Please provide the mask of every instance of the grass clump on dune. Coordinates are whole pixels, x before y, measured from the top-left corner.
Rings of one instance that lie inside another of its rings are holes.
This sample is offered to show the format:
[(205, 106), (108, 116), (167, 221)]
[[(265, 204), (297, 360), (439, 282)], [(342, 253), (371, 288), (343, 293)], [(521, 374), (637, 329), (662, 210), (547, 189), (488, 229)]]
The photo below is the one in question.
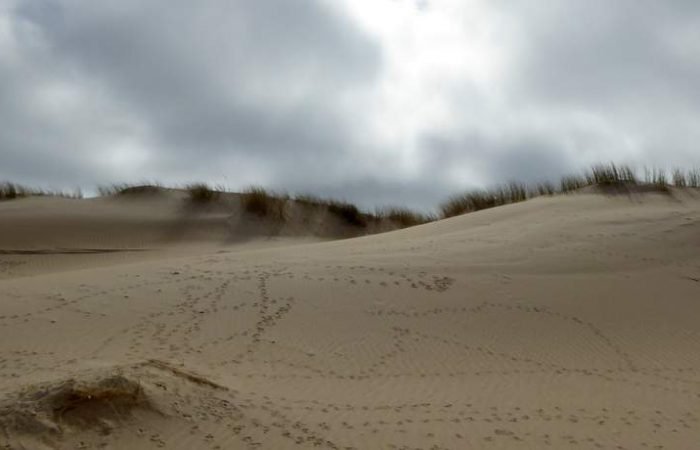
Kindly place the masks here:
[(649, 169), (645, 169), (645, 174), (644, 185), (653, 189), (657, 191), (665, 192), (669, 191), (669, 185), (665, 170), (655, 168)]
[(689, 170), (684, 174), (684, 178), (685, 182), (683, 187), (700, 188), (700, 169), (695, 168)]
[(576, 191), (580, 189), (589, 185), (588, 181), (585, 177), (574, 175), (564, 176), (560, 181), (560, 188), (559, 192), (564, 193), (568, 193)]
[(163, 189), (162, 185), (155, 183), (132, 184), (126, 183), (115, 183), (117, 184), (101, 185), (97, 187), (99, 195), (103, 197), (118, 195), (127, 195), (150, 194), (158, 193)]
[(0, 183), (0, 200), (10, 200), (25, 197), (31, 194), (28, 190), (22, 186), (14, 183), (9, 182)]
[(554, 195), (557, 191), (555, 186), (552, 182), (546, 181), (538, 183), (533, 187), (529, 190), (528, 197), (543, 196)]
[[(529, 187), (517, 182), (513, 182), (503, 186), (491, 189), (480, 189), (469, 191), (463, 194), (454, 196), (440, 206), (441, 217), (445, 218), (522, 201), (539, 196), (551, 195), (574, 192), (587, 187), (596, 187), (605, 192), (612, 192), (653, 191), (666, 193), (670, 192), (670, 184), (665, 171), (660, 169), (646, 169), (644, 179), (639, 179), (634, 170), (629, 166), (611, 163), (592, 166), (589, 171), (579, 175), (568, 175), (561, 178), (558, 190), (553, 183), (548, 181), (537, 183)], [(677, 169), (672, 172), (673, 185), (680, 188), (691, 187), (700, 187), (700, 170), (696, 169), (685, 171)]]
[(430, 222), (436, 220), (432, 216), (419, 213), (404, 207), (386, 207), (388, 208), (379, 209), (373, 216), (378, 220), (388, 220), (396, 224), (401, 228), (406, 228)]
[(78, 199), (83, 198), (82, 190), (78, 189), (72, 192), (68, 191), (48, 190), (44, 189), (30, 188), (11, 182), (0, 183), (0, 200), (11, 200), (34, 196), (38, 197), (43, 196), (57, 197), (73, 199)]
[(367, 219), (369, 215), (363, 213), (358, 209), (356, 205), (344, 201), (334, 200), (330, 200), (328, 204), (328, 210), (349, 224), (354, 226), (363, 227), (367, 226)]
[(287, 195), (283, 196), (274, 194), (259, 186), (251, 186), (242, 193), (242, 203), (244, 211), (254, 215), (282, 221), (286, 220), (286, 206), (288, 199)]
[(591, 185), (609, 186), (630, 185), (636, 185), (638, 182), (637, 178), (633, 170), (628, 166), (623, 165), (619, 166), (611, 163), (609, 164), (601, 164), (593, 166), (587, 176), (588, 184)]
[(491, 208), (508, 204), (524, 201), (528, 199), (528, 189), (523, 183), (512, 182), (505, 185), (491, 189), (485, 189), (469, 191), (463, 194), (454, 196), (440, 206), (441, 217), (446, 218)]
[(401, 228), (409, 227), (433, 221), (435, 217), (419, 213), (404, 207), (393, 207), (377, 208), (374, 213), (363, 211), (355, 205), (347, 201), (332, 199), (325, 199), (312, 194), (298, 194), (294, 196), (294, 201), (298, 204), (307, 208), (324, 209), (336, 216), (349, 225), (359, 227), (366, 227), (372, 222), (377, 223), (385, 220), (391, 222)]
[(364, 213), (355, 205), (345, 201), (333, 199), (327, 199), (311, 194), (298, 194), (294, 196), (294, 201), (299, 204), (308, 208), (320, 208), (325, 209), (332, 214), (338, 217), (348, 224), (360, 227), (367, 227), (369, 219), (377, 219), (369, 213)]
[(329, 202), (325, 200), (318, 196), (311, 194), (294, 194), (294, 201), (298, 204), (304, 206), (316, 208), (321, 207), (327, 207)]
[(190, 201), (194, 203), (206, 203), (211, 202), (217, 199), (220, 195), (220, 191), (213, 189), (205, 183), (194, 183), (186, 186), (185, 188), (188, 194)]

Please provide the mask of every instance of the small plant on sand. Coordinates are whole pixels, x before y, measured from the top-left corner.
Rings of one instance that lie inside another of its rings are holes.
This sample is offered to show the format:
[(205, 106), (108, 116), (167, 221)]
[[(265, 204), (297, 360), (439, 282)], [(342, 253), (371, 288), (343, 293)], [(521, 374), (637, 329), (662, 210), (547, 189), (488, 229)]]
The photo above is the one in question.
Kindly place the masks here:
[(681, 188), (686, 187), (687, 187), (687, 182), (686, 177), (684, 172), (679, 169), (674, 169), (672, 172), (672, 178), (674, 186)]
[(529, 197), (542, 196), (548, 196), (556, 194), (556, 188), (554, 184), (548, 181), (538, 183), (532, 188), (530, 192)]
[(665, 170), (656, 168), (645, 168), (645, 179), (644, 184), (647, 186), (652, 188), (657, 191), (663, 192), (667, 192), (669, 189), (668, 181)]
[(189, 196), (190, 201), (194, 203), (207, 203), (211, 202), (215, 200), (219, 197), (220, 193), (219, 191), (215, 190), (205, 183), (194, 183), (186, 186), (186, 190)]
[(593, 185), (608, 186), (631, 185), (637, 184), (637, 178), (634, 172), (629, 166), (621, 165), (619, 166), (613, 163), (601, 164), (593, 166), (587, 176), (588, 184)]
[(687, 172), (687, 186), (690, 187), (696, 188), (700, 187), (700, 169), (692, 169)]
[(692, 188), (696, 188), (700, 187), (700, 169), (690, 169), (685, 172), (679, 169), (674, 169), (672, 173), (672, 178), (674, 186), (681, 188), (689, 187)]
[(265, 217), (281, 221), (286, 220), (286, 206), (288, 197), (276, 195), (269, 192), (264, 188), (259, 186), (251, 186), (242, 193), (242, 202), (244, 210), (259, 217)]
[(29, 195), (25, 187), (9, 182), (5, 182), (0, 184), (0, 200), (10, 200), (20, 198)]
[(101, 185), (97, 187), (99, 195), (104, 197), (116, 195), (127, 195), (150, 194), (154, 194), (159, 192), (164, 188), (158, 183), (146, 183), (140, 184), (118, 183), (117, 184)]
[(570, 193), (578, 190), (589, 185), (588, 180), (584, 177), (575, 175), (563, 176), (560, 182), (560, 192), (565, 193)]
[(527, 200), (528, 196), (528, 192), (527, 187), (523, 184), (515, 182), (511, 183), (487, 190), (473, 190), (460, 195), (454, 196), (440, 206), (441, 217), (445, 218), (495, 207)]
[(354, 226), (363, 227), (367, 226), (367, 215), (362, 213), (355, 205), (344, 201), (334, 200), (330, 200), (328, 204), (328, 210), (345, 221), (347, 223)]
[(307, 207), (315, 208), (324, 207), (328, 207), (328, 201), (325, 200), (315, 195), (311, 194), (294, 194), (294, 201), (298, 204)]
[(422, 214), (403, 207), (389, 207), (377, 210), (373, 217), (379, 220), (388, 220), (396, 224), (401, 228), (406, 228), (430, 222), (434, 220), (434, 218), (428, 215)]
[(52, 197), (57, 197), (73, 199), (78, 199), (83, 198), (82, 190), (76, 189), (73, 191), (65, 191), (33, 188), (29, 188), (21, 185), (9, 182), (4, 182), (0, 184), (0, 200), (10, 200), (33, 196), (39, 197), (43, 196)]

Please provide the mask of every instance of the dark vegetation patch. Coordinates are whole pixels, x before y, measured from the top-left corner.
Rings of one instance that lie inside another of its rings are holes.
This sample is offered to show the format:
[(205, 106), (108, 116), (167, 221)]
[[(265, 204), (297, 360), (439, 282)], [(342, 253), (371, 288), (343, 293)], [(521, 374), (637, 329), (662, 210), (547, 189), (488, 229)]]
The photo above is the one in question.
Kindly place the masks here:
[(0, 201), (5, 200), (12, 200), (34, 196), (46, 196), (67, 198), (78, 199), (83, 198), (82, 192), (78, 189), (72, 192), (52, 190), (45, 189), (31, 188), (11, 182), (0, 182)]
[(288, 196), (273, 193), (260, 186), (252, 186), (247, 189), (241, 194), (242, 204), (244, 209), (247, 213), (255, 215), (261, 218), (268, 218), (277, 221), (284, 221), (287, 219), (286, 210), (287, 203), (289, 199)]
[(435, 216), (420, 213), (404, 207), (387, 207), (385, 208), (381, 208), (376, 211), (374, 215), (379, 220), (388, 220), (394, 223), (400, 228), (405, 228), (423, 224), (436, 220)]
[(213, 201), (219, 198), (221, 191), (211, 188), (208, 184), (204, 183), (192, 183), (194, 184), (187, 185), (185, 189), (188, 194), (190, 201), (194, 203), (208, 203)]
[(683, 170), (677, 169), (671, 172), (671, 183), (665, 171), (660, 169), (646, 169), (641, 179), (630, 166), (610, 164), (596, 164), (582, 174), (561, 177), (558, 187), (551, 181), (545, 181), (529, 186), (515, 182), (489, 189), (475, 189), (452, 197), (440, 205), (440, 214), (442, 218), (450, 217), (522, 201), (536, 197), (571, 193), (589, 187), (608, 194), (619, 194), (637, 192), (649, 192), (670, 193), (672, 185), (679, 188), (700, 188), (700, 169)]
[[(536, 197), (572, 193), (588, 187), (607, 194), (623, 194), (637, 192), (657, 192), (671, 194), (671, 188), (700, 188), (700, 169), (676, 169), (669, 172), (659, 169), (645, 169), (642, 178), (629, 166), (610, 163), (595, 165), (583, 173), (564, 176), (557, 183), (550, 181), (528, 184), (515, 181), (485, 189), (473, 189), (451, 197), (438, 207), (440, 219), (524, 201)], [(389, 221), (401, 228), (413, 226), (437, 220), (436, 216), (421, 213), (402, 207), (379, 208), (373, 213), (363, 211), (354, 204), (344, 200), (328, 199), (310, 194), (296, 194), (292, 200), (289, 195), (277, 193), (258, 186), (253, 186), (241, 192), (241, 200), (244, 212), (278, 222), (288, 221), (287, 207), (292, 203), (308, 209), (324, 210), (351, 226), (364, 228), (373, 223)], [(9, 200), (32, 196), (57, 196), (75, 198), (82, 198), (80, 191), (70, 193), (29, 188), (13, 183), (0, 183), (0, 200)], [(116, 184), (97, 187), (101, 196), (157, 194), (165, 189), (158, 183)], [(204, 204), (217, 200), (227, 190), (220, 187), (215, 188), (205, 183), (193, 183), (184, 187), (191, 203)]]
[(104, 197), (108, 196), (121, 195), (127, 196), (132, 195), (144, 195), (157, 194), (162, 192), (163, 188), (160, 184), (156, 183), (133, 184), (124, 183), (105, 185), (98, 186), (98, 194)]

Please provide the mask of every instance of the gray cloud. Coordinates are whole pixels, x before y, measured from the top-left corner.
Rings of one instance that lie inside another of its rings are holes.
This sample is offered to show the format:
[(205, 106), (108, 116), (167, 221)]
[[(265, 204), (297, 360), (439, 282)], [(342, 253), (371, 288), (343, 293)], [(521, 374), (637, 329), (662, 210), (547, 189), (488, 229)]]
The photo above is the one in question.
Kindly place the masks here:
[[(592, 162), (614, 160), (657, 165), (700, 165), (700, 154), (694, 146), (700, 139), (700, 92), (695, 85), (700, 73), (700, 5), (690, 1), (558, 1), (535, 5), (530, 2), (483, 2), (481, 7), (499, 20), (493, 57), (504, 61), (502, 73), (489, 85), (454, 76), (409, 104), (444, 105), (450, 121), (429, 120), (398, 138), (388, 138), (376, 129), (393, 129), (392, 116), (382, 115), (385, 91), (394, 87), (396, 74), (387, 66), (392, 49), (338, 4), (321, 0), (285, 1), (163, 0), (145, 3), (132, 0), (108, 3), (73, 0), (6, 1), (0, 7), (0, 178), (62, 187), (151, 178), (171, 183), (200, 179), (236, 187), (258, 182), (274, 188), (344, 197), (367, 206), (386, 203), (428, 207), (463, 187), (487, 185), (511, 179), (537, 180), (580, 169)], [(430, 14), (441, 9), (441, 2), (416, 2), (415, 14)], [(423, 112), (404, 110), (407, 116)]]
[(556, 2), (546, 7), (521, 6), (517, 11), (521, 46), (518, 58), (520, 70), (517, 75), (516, 88), (558, 102), (567, 101), (576, 106), (582, 103), (591, 107), (607, 108), (611, 106), (624, 107), (663, 106), (664, 102), (673, 101), (696, 107), (700, 94), (693, 87), (700, 73), (700, 60), (696, 56), (700, 50), (700, 6), (697, 2), (681, 1), (667, 3), (624, 0), (616, 2), (595, 0), (587, 2)]
[[(172, 173), (181, 176), (194, 172), (202, 175), (232, 158), (241, 164), (267, 168), (268, 178), (277, 175), (275, 168), (291, 161), (311, 165), (320, 160), (330, 165), (342, 164), (353, 145), (350, 120), (336, 100), (349, 89), (360, 89), (374, 80), (382, 63), (379, 48), (348, 21), (319, 2), (235, 2), (211, 0), (203, 2), (151, 2), (145, 10), (141, 2), (121, 2), (116, 7), (87, 1), (76, 8), (75, 3), (54, 1), (21, 3), (15, 12), (19, 41), (29, 58), (50, 60), (58, 65), (54, 70), (32, 61), (15, 78), (21, 80), (29, 70), (47, 69), (48, 82), (60, 81), (79, 87), (91, 108), (100, 95), (119, 111), (104, 112), (122, 126), (115, 129), (109, 124), (100, 124), (106, 140), (121, 132), (135, 134), (154, 162), (141, 167), (144, 176)], [(16, 107), (4, 112), (23, 122), (16, 128), (25, 133), (35, 126), (42, 135), (55, 137), (54, 157), (65, 164), (60, 168), (77, 174), (89, 169), (78, 159), (101, 149), (87, 147), (95, 142), (67, 142), (66, 127), (54, 131), (55, 117), (21, 117)], [(25, 89), (6, 93), (18, 103), (27, 103), (31, 84), (25, 83)], [(26, 153), (27, 141), (2, 142), (7, 152)], [(71, 154), (67, 144), (77, 144), (84, 154)], [(28, 42), (31, 36), (45, 45), (32, 49)]]

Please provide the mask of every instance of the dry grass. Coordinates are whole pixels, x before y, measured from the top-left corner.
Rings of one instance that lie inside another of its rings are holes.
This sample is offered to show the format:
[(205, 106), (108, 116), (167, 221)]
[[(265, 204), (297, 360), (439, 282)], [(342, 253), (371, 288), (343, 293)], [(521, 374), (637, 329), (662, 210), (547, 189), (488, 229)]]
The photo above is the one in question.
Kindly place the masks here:
[(11, 200), (34, 196), (46, 196), (78, 199), (83, 198), (82, 190), (78, 189), (72, 192), (66, 191), (51, 190), (34, 188), (29, 188), (25, 186), (10, 182), (2, 182), (0, 185), (0, 201), (5, 200)]
[(695, 168), (693, 169), (689, 169), (686, 171), (679, 169), (674, 169), (672, 172), (672, 177), (673, 185), (680, 188), (696, 188), (700, 187), (700, 169)]
[(27, 189), (20, 185), (15, 184), (10, 182), (5, 182), (0, 185), (0, 200), (10, 200), (25, 197), (31, 194)]
[(543, 196), (554, 195), (557, 191), (555, 186), (552, 182), (546, 181), (544, 182), (536, 183), (529, 191), (528, 197)]
[(665, 192), (669, 191), (669, 185), (665, 170), (656, 168), (645, 168), (645, 174), (644, 185), (653, 189), (660, 192)]
[(324, 209), (333, 214), (349, 225), (360, 227), (366, 227), (370, 222), (378, 223), (382, 221), (389, 221), (400, 228), (404, 228), (422, 224), (436, 220), (435, 217), (417, 212), (408, 208), (395, 206), (389, 207), (377, 208), (374, 213), (363, 211), (355, 205), (346, 201), (334, 199), (325, 199), (312, 194), (298, 194), (294, 196), (294, 201), (303, 207), (315, 209)]
[[(440, 217), (445, 218), (522, 201), (539, 196), (548, 196), (563, 193), (571, 193), (586, 187), (598, 187), (602, 192), (611, 193), (626, 193), (635, 190), (640, 192), (651, 191), (666, 193), (670, 193), (670, 185), (665, 171), (660, 169), (646, 169), (644, 178), (640, 180), (633, 169), (629, 166), (610, 163), (594, 165), (590, 170), (579, 175), (568, 175), (561, 178), (558, 189), (549, 181), (540, 182), (528, 187), (520, 183), (514, 182), (498, 187), (490, 189), (477, 189), (452, 197), (440, 205)], [(700, 187), (700, 170), (694, 169), (684, 171), (677, 169), (672, 172), (673, 185), (680, 188), (691, 187)]]
[(144, 182), (146, 183), (136, 184), (123, 183), (107, 185), (101, 185), (97, 187), (99, 195), (103, 197), (117, 195), (128, 195), (151, 194), (159, 193), (163, 188), (161, 184), (157, 183)]
[(437, 219), (430, 215), (423, 214), (404, 207), (385, 207), (377, 210), (373, 216), (378, 220), (388, 220), (394, 223), (400, 228), (406, 228), (431, 222)]
[[(475, 189), (450, 198), (439, 206), (439, 217), (445, 218), (523, 201), (535, 197), (574, 192), (586, 187), (597, 187), (607, 193), (620, 193), (634, 190), (670, 193), (670, 185), (680, 188), (700, 188), (700, 169), (672, 170), (668, 179), (666, 171), (658, 169), (646, 169), (643, 178), (639, 179), (632, 167), (610, 163), (595, 165), (582, 174), (563, 176), (557, 185), (549, 180), (529, 185), (518, 182), (512, 182), (489, 189)], [(294, 195), (295, 204), (308, 208), (323, 209), (336, 216), (349, 225), (363, 228), (372, 222), (377, 223), (383, 220), (388, 220), (403, 228), (434, 221), (437, 217), (416, 212), (404, 207), (389, 207), (377, 209), (374, 214), (363, 211), (355, 205), (344, 200), (328, 199), (309, 194)], [(277, 221), (286, 221), (290, 196), (269, 191), (262, 187), (252, 186), (242, 192), (241, 196), (244, 212)], [(80, 191), (70, 193), (32, 189), (13, 183), (0, 183), (0, 200), (8, 200), (31, 196), (48, 195), (75, 198), (82, 198)], [(101, 196), (157, 193), (165, 189), (158, 183), (139, 184), (115, 184), (97, 187)], [(192, 203), (206, 203), (216, 200), (225, 189), (212, 187), (205, 183), (194, 183), (184, 187)]]
[(357, 206), (346, 201), (334, 200), (328, 200), (328, 211), (337, 216), (347, 223), (347, 224), (359, 227), (366, 227), (368, 223), (368, 219), (374, 219), (374, 217), (369, 214), (361, 212)]
[(189, 200), (194, 203), (202, 204), (211, 202), (219, 198), (222, 191), (211, 188), (208, 184), (204, 183), (193, 183), (185, 187), (189, 197)]
[(312, 208), (327, 208), (329, 202), (325, 200), (318, 196), (311, 194), (295, 194), (293, 198), (296, 203), (302, 206)]
[(244, 211), (262, 218), (263, 217), (278, 221), (284, 221), (287, 219), (286, 210), (287, 203), (289, 199), (288, 196), (273, 193), (260, 186), (251, 186), (242, 193), (242, 202)]
[(294, 196), (294, 201), (298, 204), (307, 208), (318, 209), (324, 209), (338, 217), (348, 224), (355, 226), (362, 227), (366, 227), (369, 221), (378, 219), (371, 214), (363, 212), (355, 205), (345, 201), (334, 199), (326, 199), (310, 194), (298, 194)]
[(634, 172), (629, 166), (621, 165), (619, 166), (613, 163), (607, 164), (599, 164), (593, 166), (587, 175), (587, 180), (589, 185), (611, 186), (632, 185), (636, 185), (638, 182), (637, 178)]
[(18, 401), (0, 407), (0, 429), (4, 432), (11, 430), (21, 434), (26, 433), (36, 436), (44, 435), (55, 438), (65, 431), (64, 425), (82, 430), (95, 429), (102, 433), (109, 433), (113, 425), (129, 416), (135, 408), (155, 410), (146, 395), (139, 382), (131, 380), (119, 374), (113, 374), (100, 379), (80, 380), (71, 379), (51, 385), (43, 385), (33, 386), (20, 394)]
[(569, 175), (564, 177), (560, 181), (560, 188), (559, 192), (563, 193), (567, 193), (574, 192), (580, 189), (589, 185), (588, 181), (585, 176)]
[(463, 194), (454, 196), (440, 206), (441, 217), (446, 218), (491, 208), (508, 204), (524, 201), (528, 199), (528, 190), (525, 184), (514, 182), (491, 189), (475, 190), (467, 192)]

